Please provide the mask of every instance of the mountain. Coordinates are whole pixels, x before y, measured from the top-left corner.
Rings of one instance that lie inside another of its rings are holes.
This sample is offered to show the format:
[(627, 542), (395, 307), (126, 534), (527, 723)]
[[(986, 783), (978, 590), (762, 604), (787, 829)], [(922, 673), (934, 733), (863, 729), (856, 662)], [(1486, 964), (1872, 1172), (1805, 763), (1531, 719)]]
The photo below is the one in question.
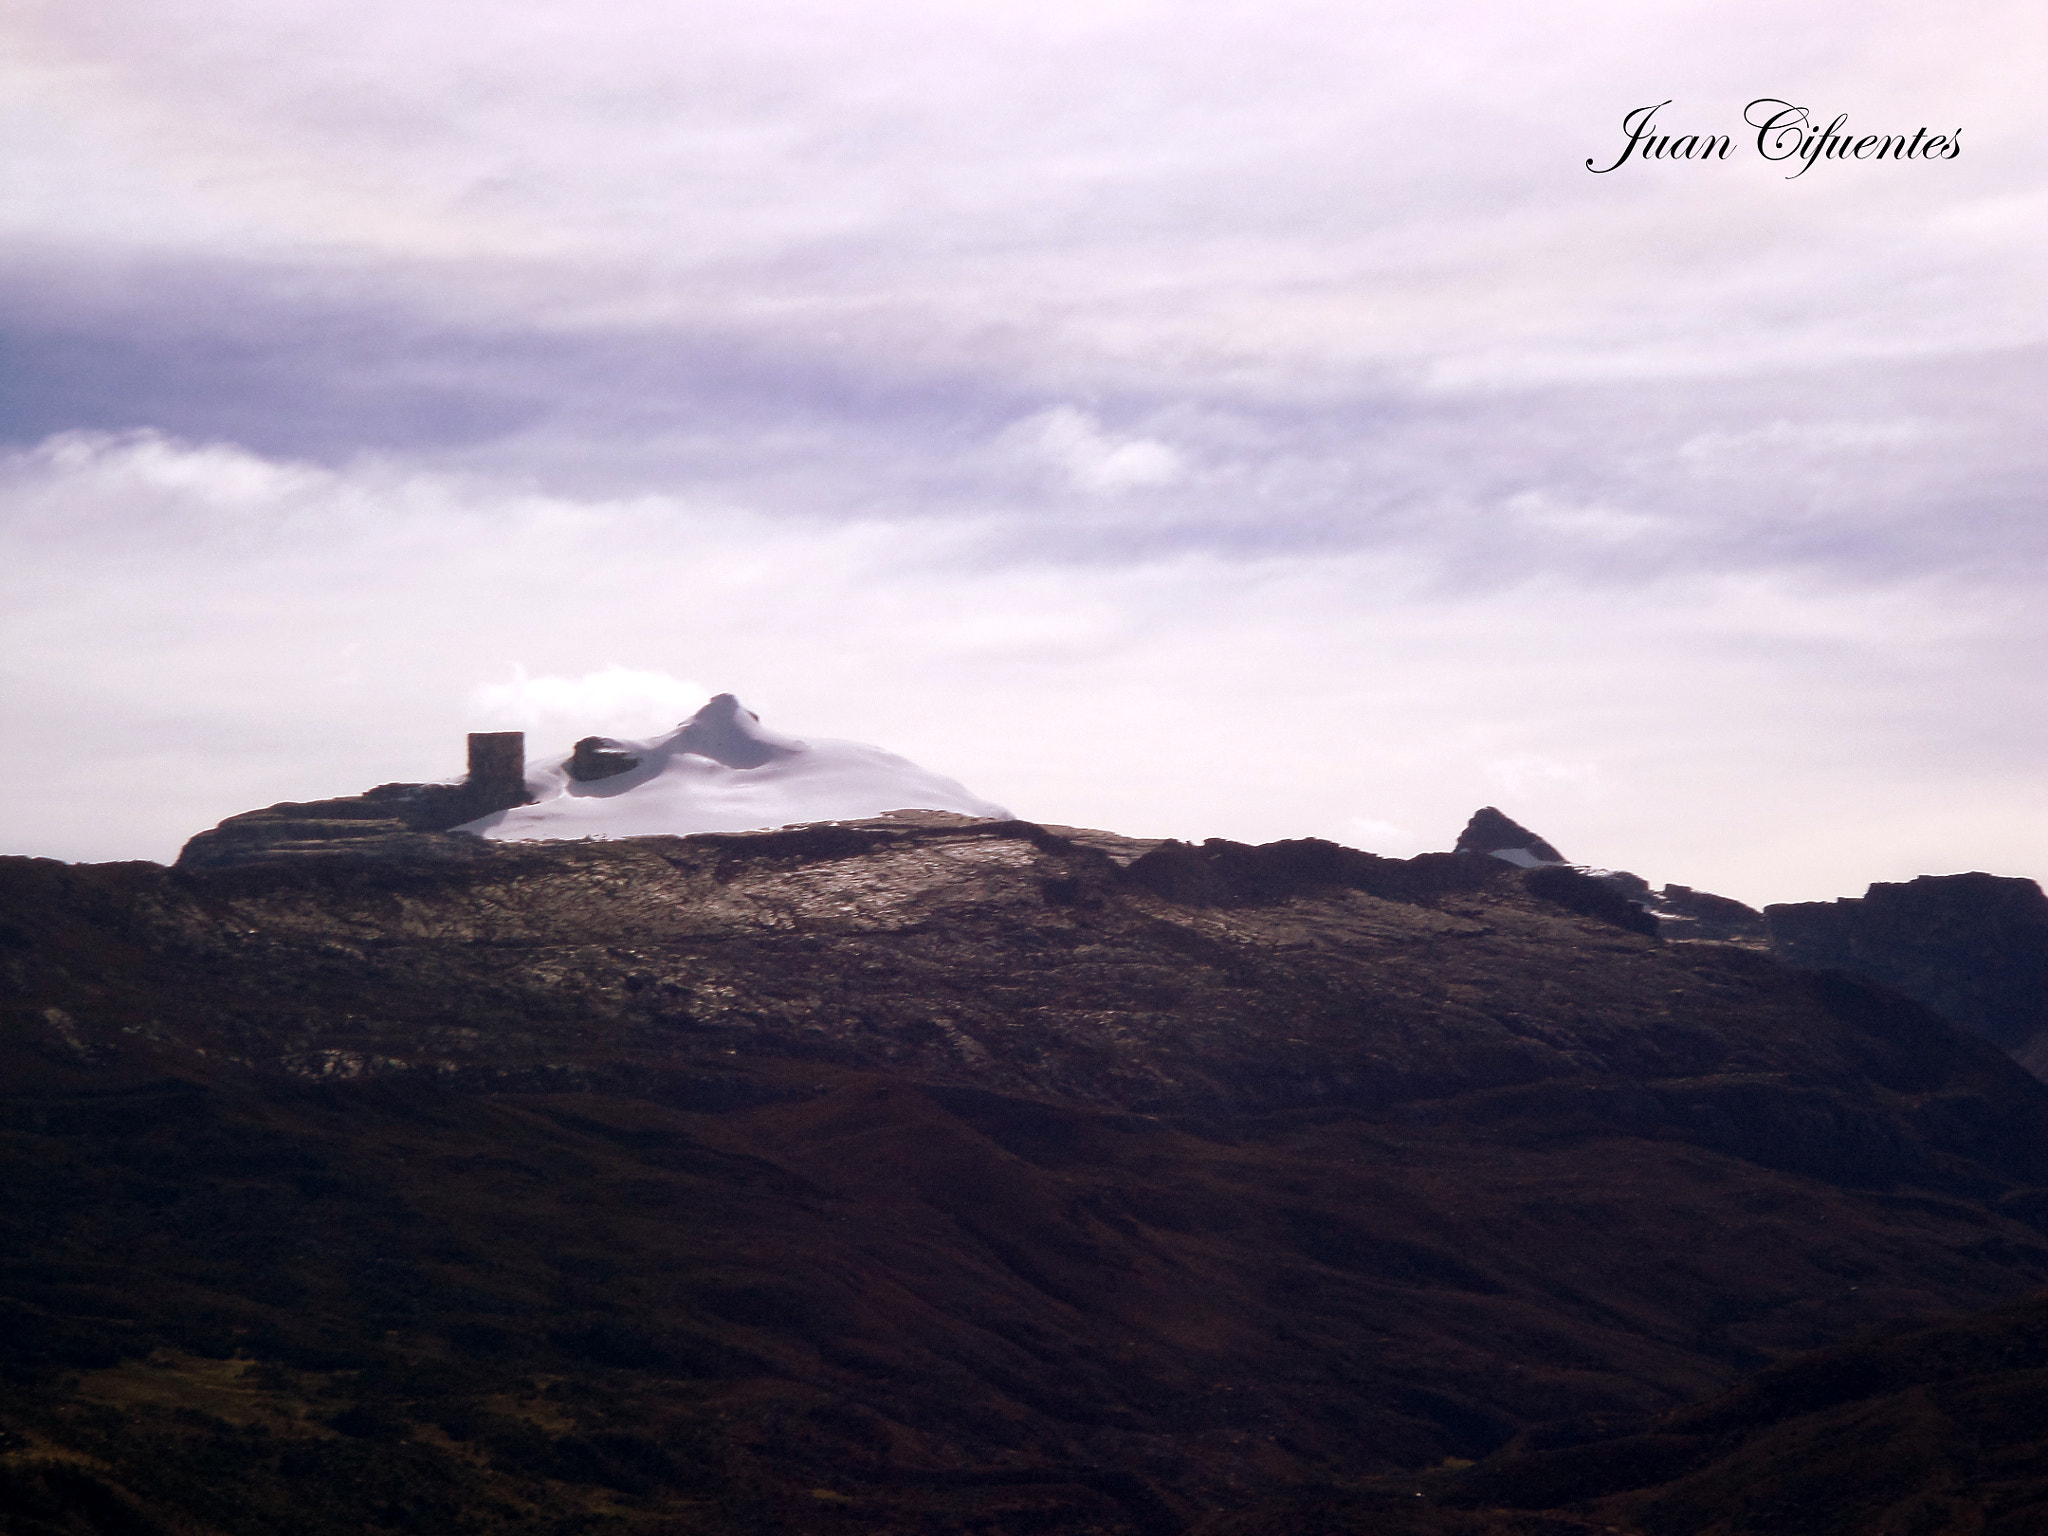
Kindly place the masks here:
[[(1589, 1515), (1596, 1501), (1714, 1467), (1763, 1430), (1657, 1427), (1888, 1323), (2022, 1303), (2048, 1282), (2048, 1087), (1908, 997), (1731, 944), (1662, 942), (1608, 883), (1561, 864), (1527, 869), (1475, 852), (1390, 860), (1316, 841), (1194, 845), (930, 810), (779, 830), (509, 843), (409, 826), (169, 868), (0, 859), (0, 1499), (9, 1532), (1098, 1532), (1711, 1530), (1716, 1513)], [(1577, 1447), (1581, 1459), (1545, 1484), (1524, 1463)]]
[[(1737, 943), (1764, 949), (1768, 944), (1763, 915), (1735, 900), (1671, 884), (1656, 892), (1644, 879), (1628, 871), (1589, 870), (1567, 866), (1593, 876), (1607, 888), (1608, 895), (1556, 875), (1539, 875), (1538, 881), (1549, 881), (1557, 892), (1576, 890), (1582, 902), (1597, 902), (1599, 915), (1640, 932), (1667, 937)], [(1476, 811), (1456, 840), (1454, 852), (1486, 855), (1531, 871), (1569, 864), (1552, 844), (1491, 806)], [(1581, 906), (1580, 910), (1595, 912), (1595, 906)]]
[(493, 812), (456, 829), (506, 841), (738, 831), (801, 823), (861, 818), (909, 807), (985, 817), (1007, 817), (1007, 810), (970, 794), (963, 786), (876, 747), (838, 740), (801, 741), (768, 731), (732, 694), (719, 694), (670, 734), (641, 743), (586, 737), (567, 760), (527, 775), (532, 803)]
[(1489, 855), (1524, 868), (1532, 868), (1542, 864), (1562, 864), (1568, 862), (1550, 843), (1509, 818), (1497, 808), (1489, 806), (1480, 809), (1470, 819), (1454, 845), (1453, 852)]
[[(1631, 871), (1584, 870), (1636, 910), (1633, 920), (1613, 899), (1598, 907), (1580, 886), (1579, 909), (1672, 940), (1702, 940), (1765, 949), (1788, 965), (1808, 970), (1841, 972), (1895, 989), (2005, 1050), (2036, 1076), (2048, 1077), (2048, 898), (2034, 880), (1976, 872), (1870, 885), (1864, 897), (1770, 906), (1761, 912), (1728, 898), (1669, 883), (1659, 891)], [(1474, 814), (1455, 844), (1456, 852), (1489, 855), (1533, 872), (1531, 880), (1559, 880), (1542, 870), (1567, 863), (1554, 846), (1492, 806)], [(1572, 901), (1561, 885), (1555, 899)]]
[[(1728, 898), (1669, 883), (1659, 891), (1633, 872), (1584, 870), (1637, 911), (1633, 919), (1612, 899), (1597, 905), (1581, 886), (1578, 909), (1669, 939), (1712, 941), (1765, 949), (1788, 965), (1808, 970), (1841, 972), (1897, 990), (2005, 1050), (2036, 1076), (2048, 1077), (2048, 897), (2034, 880), (1974, 872), (1871, 885), (1861, 899), (1771, 905), (1761, 912)], [(1457, 852), (1488, 855), (1531, 871), (1531, 881), (1558, 880), (1546, 867), (1568, 867), (1553, 845), (1493, 807), (1484, 807), (1473, 816), (1454, 845)], [(1553, 897), (1571, 903), (1562, 885)]]
[(1953, 1022), (1996, 1043), (2038, 1075), (2048, 1073), (2048, 897), (2035, 881), (1974, 872), (1871, 885), (1864, 896), (1829, 902), (1773, 905), (1765, 909), (1773, 951), (1790, 964), (1813, 969), (1835, 969), (1879, 982), (1928, 1005)]
[(425, 860), (467, 857), (471, 836), (500, 842), (746, 830), (872, 816), (907, 808), (1002, 818), (1009, 813), (946, 778), (879, 748), (840, 740), (802, 741), (771, 732), (731, 694), (719, 694), (669, 734), (642, 743), (587, 736), (562, 760), (528, 769), (521, 732), (472, 733), (468, 774), (457, 784), (386, 784), (354, 796), (311, 802), (288, 802), (235, 816), (190, 839), (177, 862), (187, 869), (334, 855)]

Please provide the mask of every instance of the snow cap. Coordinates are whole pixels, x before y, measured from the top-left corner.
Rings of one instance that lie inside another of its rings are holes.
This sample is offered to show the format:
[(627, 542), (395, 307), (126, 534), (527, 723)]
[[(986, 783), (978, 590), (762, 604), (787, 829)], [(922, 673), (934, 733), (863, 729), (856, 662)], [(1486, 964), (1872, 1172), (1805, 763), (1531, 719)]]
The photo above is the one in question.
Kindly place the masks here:
[(518, 841), (754, 830), (808, 822), (867, 818), (901, 810), (931, 810), (972, 817), (1007, 818), (1005, 807), (981, 799), (962, 785), (879, 748), (856, 742), (788, 737), (768, 729), (730, 693), (721, 693), (666, 735), (642, 742), (587, 736), (570, 755), (527, 774), (530, 802), (471, 821), (458, 828), (494, 840)]
[(655, 748), (663, 754), (689, 752), (733, 768), (752, 769), (803, 750), (805, 743), (763, 729), (758, 715), (744, 708), (732, 693), (718, 693)]

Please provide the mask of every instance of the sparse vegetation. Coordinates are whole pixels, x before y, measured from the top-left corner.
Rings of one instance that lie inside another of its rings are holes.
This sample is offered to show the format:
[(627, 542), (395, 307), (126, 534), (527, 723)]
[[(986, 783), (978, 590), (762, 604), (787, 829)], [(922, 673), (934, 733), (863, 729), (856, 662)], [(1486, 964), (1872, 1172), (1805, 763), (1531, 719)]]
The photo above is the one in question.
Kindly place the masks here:
[[(6, 1536), (133, 1532), (1085, 1532), (1706, 1532), (1736, 1507), (1754, 1530), (1826, 1530), (1771, 1479), (1856, 1432), (1897, 1449), (1842, 1509), (1907, 1509), (1936, 1536), (2028, 1510), (2033, 1312), (1843, 1348), (1874, 1324), (2013, 1302), (2048, 1281), (2048, 1089), (1904, 1000), (1708, 944), (1669, 948), (1542, 899), (1506, 866), (1191, 849), (1132, 874), (1084, 845), (1007, 826), (508, 850), (458, 867), (360, 864), (202, 873), (4, 861), (7, 984), (0, 998), (0, 1463)], [(1999, 1504), (1966, 1482), (1972, 1455), (1998, 1470)]]

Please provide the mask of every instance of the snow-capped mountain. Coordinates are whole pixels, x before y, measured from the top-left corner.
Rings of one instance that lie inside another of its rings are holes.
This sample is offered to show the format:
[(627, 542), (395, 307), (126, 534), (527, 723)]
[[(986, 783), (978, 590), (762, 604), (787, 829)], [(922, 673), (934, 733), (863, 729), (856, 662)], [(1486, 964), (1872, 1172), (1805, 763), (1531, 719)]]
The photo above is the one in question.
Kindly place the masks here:
[(971, 793), (965, 786), (872, 745), (840, 740), (799, 740), (769, 730), (731, 694), (719, 694), (670, 734), (639, 742), (586, 737), (568, 758), (529, 770), (526, 783), (534, 802), (477, 818), (456, 829), (495, 840), (518, 841), (750, 830), (807, 822), (867, 817), (898, 809), (930, 809), (981, 817), (1008, 817), (1008, 811)]

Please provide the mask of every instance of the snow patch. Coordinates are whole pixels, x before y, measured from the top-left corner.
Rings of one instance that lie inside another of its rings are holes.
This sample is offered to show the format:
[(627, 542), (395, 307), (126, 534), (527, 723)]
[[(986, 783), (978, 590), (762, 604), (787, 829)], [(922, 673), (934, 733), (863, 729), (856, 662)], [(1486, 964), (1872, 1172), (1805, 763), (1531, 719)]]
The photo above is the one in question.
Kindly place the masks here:
[(665, 737), (609, 744), (639, 762), (625, 771), (583, 782), (570, 775), (568, 757), (529, 772), (527, 783), (536, 803), (486, 815), (457, 829), (495, 840), (524, 841), (755, 830), (816, 821), (857, 819), (905, 809), (937, 810), (978, 817), (1008, 818), (1007, 809), (977, 797), (960, 784), (877, 747), (841, 740), (803, 741), (770, 731), (731, 694), (719, 694)]

